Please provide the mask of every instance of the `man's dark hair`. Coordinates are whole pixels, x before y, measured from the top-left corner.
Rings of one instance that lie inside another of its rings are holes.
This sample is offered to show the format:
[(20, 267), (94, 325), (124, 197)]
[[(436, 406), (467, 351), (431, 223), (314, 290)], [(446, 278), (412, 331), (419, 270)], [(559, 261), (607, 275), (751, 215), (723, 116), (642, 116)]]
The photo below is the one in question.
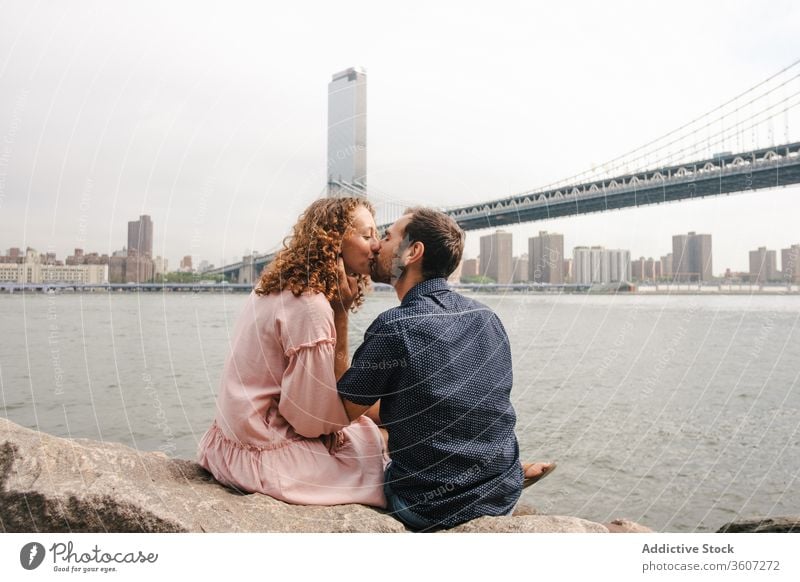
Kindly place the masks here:
[(422, 242), (424, 246), (424, 252), (422, 260), (422, 274), (427, 279), (439, 277), (447, 278), (456, 270), (462, 258), (465, 236), (465, 232), (461, 229), (453, 218), (442, 212), (429, 208), (415, 207), (406, 210), (404, 214), (411, 215), (410, 220), (406, 226), (405, 231), (409, 238), (409, 242)]

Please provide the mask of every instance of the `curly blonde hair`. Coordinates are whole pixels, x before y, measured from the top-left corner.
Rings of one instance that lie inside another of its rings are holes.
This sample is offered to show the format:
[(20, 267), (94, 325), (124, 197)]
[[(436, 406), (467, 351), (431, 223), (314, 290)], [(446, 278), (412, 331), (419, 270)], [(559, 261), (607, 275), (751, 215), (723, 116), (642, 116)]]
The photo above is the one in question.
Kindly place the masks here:
[[(329, 302), (339, 294), (338, 258), (341, 252), (344, 237), (353, 226), (353, 213), (358, 206), (364, 206), (374, 215), (374, 208), (366, 199), (352, 197), (319, 199), (312, 203), (299, 218), (293, 229), (293, 234), (283, 240), (283, 246), (274, 259), (263, 271), (254, 291), (259, 295), (281, 292), (288, 287), (296, 297), (307, 291), (322, 293)], [(353, 311), (363, 303), (365, 293), (369, 285), (369, 277), (358, 274), (358, 292), (352, 307)]]

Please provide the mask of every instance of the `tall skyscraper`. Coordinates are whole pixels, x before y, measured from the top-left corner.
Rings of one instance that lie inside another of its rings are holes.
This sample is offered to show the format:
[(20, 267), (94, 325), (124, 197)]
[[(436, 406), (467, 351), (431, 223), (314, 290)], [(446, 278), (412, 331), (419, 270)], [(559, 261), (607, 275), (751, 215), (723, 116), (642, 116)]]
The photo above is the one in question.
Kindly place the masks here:
[(776, 250), (767, 250), (766, 247), (760, 247), (756, 250), (749, 252), (749, 273), (751, 282), (761, 284), (778, 279)]
[(512, 282), (513, 272), (512, 237), (511, 233), (499, 230), (493, 234), (480, 237), (480, 256), (481, 274), (490, 278), (499, 284), (507, 284)]
[(539, 236), (528, 239), (528, 255), (529, 259), (528, 276), (529, 280), (536, 283), (563, 284), (564, 280), (563, 262), (564, 258), (564, 248), (563, 235), (544, 231), (540, 231)]
[(366, 87), (366, 73), (363, 69), (356, 67), (334, 74), (328, 88), (328, 196), (339, 196), (366, 195), (367, 162), (366, 137), (367, 122)]
[(789, 248), (781, 250), (781, 265), (783, 280), (784, 282), (796, 284), (800, 283), (800, 244), (794, 244)]
[(143, 257), (152, 257), (153, 237), (153, 224), (149, 215), (141, 215), (139, 221), (128, 221), (128, 240), (127, 249), (129, 255), (137, 255)]
[(686, 235), (673, 235), (673, 258), (672, 262), (673, 278), (676, 282), (686, 282), (711, 281), (713, 277), (712, 272), (712, 243), (710, 234), (698, 234), (690, 232)]

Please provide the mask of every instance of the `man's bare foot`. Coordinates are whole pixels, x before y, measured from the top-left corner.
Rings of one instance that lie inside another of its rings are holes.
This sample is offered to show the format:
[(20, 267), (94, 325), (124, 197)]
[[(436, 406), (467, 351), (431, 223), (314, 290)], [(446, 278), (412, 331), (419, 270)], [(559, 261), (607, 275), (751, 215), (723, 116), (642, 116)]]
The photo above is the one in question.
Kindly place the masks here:
[(523, 488), (531, 485), (537, 482), (552, 472), (556, 467), (556, 463), (543, 463), (522, 463), (523, 472), (524, 472)]

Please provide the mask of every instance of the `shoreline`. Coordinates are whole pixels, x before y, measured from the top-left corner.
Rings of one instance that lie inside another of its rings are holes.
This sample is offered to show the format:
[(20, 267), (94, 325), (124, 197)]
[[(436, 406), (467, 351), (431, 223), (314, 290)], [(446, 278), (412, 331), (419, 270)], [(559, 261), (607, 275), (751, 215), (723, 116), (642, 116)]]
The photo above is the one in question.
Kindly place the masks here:
[[(591, 288), (584, 289), (560, 288), (547, 289), (535, 288), (514, 288), (503, 286), (487, 286), (481, 287), (471, 286), (454, 286), (454, 290), (464, 295), (509, 296), (544, 296), (549, 297), (565, 295), (574, 296), (725, 296), (748, 297), (756, 296), (773, 297), (800, 297), (800, 286), (772, 288), (726, 288), (716, 287), (700, 288), (640, 288), (633, 290), (603, 289)], [(212, 285), (179, 284), (165, 285), (157, 284), (135, 285), (98, 285), (76, 286), (64, 284), (60, 285), (16, 285), (12, 286), (0, 285), (0, 296), (51, 295), (101, 295), (124, 294), (249, 294), (253, 286), (246, 284)], [(394, 294), (394, 289), (374, 286), (372, 292), (377, 295)]]

